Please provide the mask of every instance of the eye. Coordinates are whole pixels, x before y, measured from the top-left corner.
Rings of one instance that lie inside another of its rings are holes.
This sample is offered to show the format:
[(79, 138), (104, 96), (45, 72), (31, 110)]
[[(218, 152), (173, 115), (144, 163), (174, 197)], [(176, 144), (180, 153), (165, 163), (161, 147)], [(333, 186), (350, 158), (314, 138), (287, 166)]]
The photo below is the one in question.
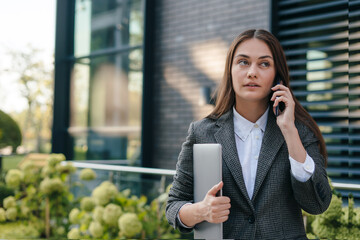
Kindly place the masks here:
[(270, 65), (270, 63), (266, 61), (265, 62), (261, 62), (260, 65), (260, 66), (265, 67), (269, 67)]
[(247, 60), (239, 60), (238, 63), (240, 65), (245, 66), (249, 64)]

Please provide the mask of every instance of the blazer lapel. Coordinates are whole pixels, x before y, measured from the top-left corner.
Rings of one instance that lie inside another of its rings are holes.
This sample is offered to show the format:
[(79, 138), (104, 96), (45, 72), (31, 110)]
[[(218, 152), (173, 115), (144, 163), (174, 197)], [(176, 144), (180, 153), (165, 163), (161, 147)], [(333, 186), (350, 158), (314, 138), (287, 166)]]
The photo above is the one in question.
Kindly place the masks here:
[(239, 188), (249, 204), (253, 208), (252, 203), (247, 193), (246, 187), (244, 181), (241, 165), (239, 160), (236, 146), (234, 129), (232, 108), (228, 112), (221, 116), (216, 123), (219, 127), (218, 131), (213, 135), (218, 143), (221, 144), (223, 150), (222, 153), (223, 157), (223, 161), (226, 165), (233, 176)]
[(274, 160), (277, 153), (284, 142), (284, 138), (279, 127), (276, 122), (276, 118), (270, 108), (268, 119), (266, 128), (263, 139), (258, 161), (257, 172), (255, 181), (254, 192), (252, 199), (256, 199), (255, 198), (260, 188), (260, 187), (264, 180)]

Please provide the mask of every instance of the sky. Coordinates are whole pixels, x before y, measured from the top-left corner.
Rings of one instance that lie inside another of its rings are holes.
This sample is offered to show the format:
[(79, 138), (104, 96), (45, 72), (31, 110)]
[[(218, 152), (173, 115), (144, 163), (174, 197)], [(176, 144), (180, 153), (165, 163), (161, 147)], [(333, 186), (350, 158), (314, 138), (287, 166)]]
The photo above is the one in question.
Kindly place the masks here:
[(56, 5), (56, 0), (0, 0), (0, 87), (0, 109), (8, 113), (13, 112), (20, 112), (26, 108), (26, 101), (21, 97), (19, 87), (15, 78), (3, 70), (10, 66), (11, 58), (6, 54), (10, 50), (25, 50), (29, 44), (36, 48), (41, 49), (43, 53), (42, 56), (45, 63), (51, 64), (54, 50), (55, 40), (55, 27)]

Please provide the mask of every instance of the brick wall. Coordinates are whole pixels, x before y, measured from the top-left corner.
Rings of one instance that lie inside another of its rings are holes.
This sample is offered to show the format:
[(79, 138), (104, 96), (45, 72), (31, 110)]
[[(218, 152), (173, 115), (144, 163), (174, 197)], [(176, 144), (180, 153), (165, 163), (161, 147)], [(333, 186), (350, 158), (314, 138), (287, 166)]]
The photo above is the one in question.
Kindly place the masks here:
[(175, 169), (177, 158), (181, 149), (181, 145), (185, 140), (190, 122), (205, 117), (212, 109), (211, 105), (199, 105), (200, 92), (202, 87), (210, 87), (213, 91), (222, 76), (225, 62), (226, 53), (231, 42), (241, 31), (251, 28), (257, 28), (270, 29), (271, 0), (155, 0), (155, 41), (154, 45), (153, 108), (153, 167)]

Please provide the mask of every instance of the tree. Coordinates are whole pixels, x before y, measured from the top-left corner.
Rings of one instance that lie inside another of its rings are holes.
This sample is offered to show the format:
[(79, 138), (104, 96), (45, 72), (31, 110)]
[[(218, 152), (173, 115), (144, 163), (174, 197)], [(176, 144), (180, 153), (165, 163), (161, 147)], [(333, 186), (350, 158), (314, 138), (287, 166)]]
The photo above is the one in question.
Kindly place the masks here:
[(0, 148), (11, 146), (12, 148), (13, 153), (16, 149), (21, 143), (22, 138), (20, 129), (17, 123), (7, 114), (0, 110)]
[(20, 124), (23, 131), (23, 141), (25, 145), (31, 145), (30, 142), (36, 143), (30, 149), (38, 152), (42, 152), (42, 141), (44, 137), (50, 139), (51, 134), (52, 114), (53, 82), (53, 64), (46, 65), (44, 61), (41, 57), (42, 51), (28, 44), (28, 47), (23, 51), (12, 50), (8, 52), (12, 59), (12, 65), (7, 71), (15, 75), (19, 83), (21, 95), (26, 99), (27, 104), (26, 115), (21, 120)]

